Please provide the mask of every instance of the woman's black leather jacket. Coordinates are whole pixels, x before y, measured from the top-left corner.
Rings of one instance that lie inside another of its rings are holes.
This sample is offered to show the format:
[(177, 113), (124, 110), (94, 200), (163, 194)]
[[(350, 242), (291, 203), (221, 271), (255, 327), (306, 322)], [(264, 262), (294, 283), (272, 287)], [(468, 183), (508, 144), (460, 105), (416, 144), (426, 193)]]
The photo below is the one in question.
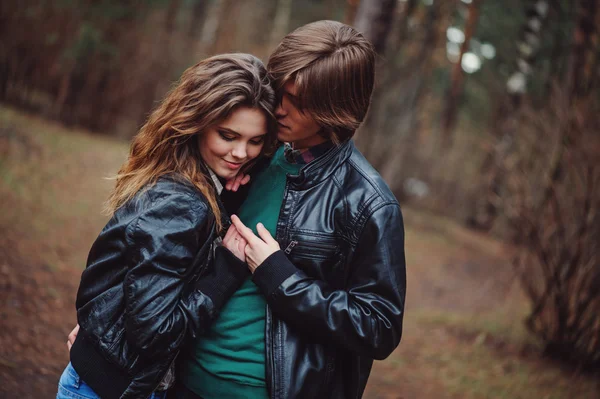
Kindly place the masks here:
[(384, 359), (396, 348), (401, 339), (406, 283), (403, 221), (399, 204), (383, 180), (354, 146), (349, 140), (305, 166), (297, 176), (288, 176), (275, 237), (282, 248), (256, 269), (253, 279), (267, 299), (266, 341), (267, 385), (272, 399), (307, 398), (359, 398), (363, 393), (374, 359)]
[(138, 194), (134, 199), (116, 211), (91, 248), (76, 300), (77, 315), (80, 331), (70, 353), (71, 362), (82, 379), (103, 398), (146, 398), (158, 385), (175, 358), (185, 338), (195, 338), (208, 327), (224, 303), (248, 276), (247, 267), (222, 247), (207, 249), (215, 239), (214, 216), (203, 196), (190, 185), (173, 179), (161, 178), (156, 184)]

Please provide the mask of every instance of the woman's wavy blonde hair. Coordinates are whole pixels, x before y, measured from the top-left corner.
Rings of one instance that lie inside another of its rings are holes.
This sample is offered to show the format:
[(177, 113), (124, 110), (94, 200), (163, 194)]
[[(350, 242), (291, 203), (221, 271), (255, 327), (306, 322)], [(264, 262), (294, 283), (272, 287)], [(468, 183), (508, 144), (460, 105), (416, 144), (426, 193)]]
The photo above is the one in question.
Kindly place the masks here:
[(162, 176), (169, 174), (174, 175), (189, 182), (199, 190), (206, 198), (215, 216), (218, 230), (221, 231), (221, 214), (217, 200), (217, 194), (211, 182), (204, 162), (200, 155), (198, 138), (206, 128), (220, 122), (238, 107), (247, 107), (256, 108), (264, 112), (268, 122), (268, 131), (264, 141), (262, 154), (271, 152), (276, 144), (276, 122), (274, 116), (275, 96), (263, 63), (257, 58), (248, 54), (236, 53), (219, 55), (208, 58), (189, 68), (184, 72), (180, 80), (161, 103), (151, 114), (146, 122), (132, 141), (128, 158), (119, 171), (116, 177), (116, 185), (107, 202), (105, 210), (110, 215), (130, 200), (142, 189), (155, 183)]

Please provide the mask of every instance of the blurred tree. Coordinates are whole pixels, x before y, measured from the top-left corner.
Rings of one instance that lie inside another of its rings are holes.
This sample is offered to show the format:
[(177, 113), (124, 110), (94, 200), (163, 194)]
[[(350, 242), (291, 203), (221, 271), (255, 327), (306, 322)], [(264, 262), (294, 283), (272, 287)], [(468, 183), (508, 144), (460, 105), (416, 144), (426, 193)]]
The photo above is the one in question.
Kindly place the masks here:
[(192, 40), (196, 40), (200, 41), (201, 37), (199, 34), (201, 32), (206, 20), (205, 18), (209, 0), (193, 0), (191, 8), (189, 26), (188, 31), (188, 35)]
[(282, 38), (287, 34), (289, 26), (292, 7), (292, 0), (277, 0), (276, 5), (276, 10), (273, 27), (271, 31), (270, 40), (270, 47), (275, 48)]
[(362, 0), (358, 7), (354, 22), (354, 27), (363, 34), (372, 43), (377, 53), (382, 54), (384, 53), (388, 35), (391, 29), (395, 9), (397, 4), (397, 0)]
[(536, 104), (521, 96), (521, 105), (515, 118), (518, 124), (512, 137), (514, 144), (508, 147), (502, 171), (504, 189), (499, 195), (501, 208), (510, 223), (513, 241), (519, 250), (515, 263), (523, 287), (532, 303), (532, 310), (527, 319), (527, 327), (544, 342), (546, 354), (586, 367), (600, 367), (600, 257), (596, 234), (600, 225), (600, 168), (597, 161), (600, 145), (598, 118), (600, 97), (590, 89), (598, 72), (589, 73), (590, 65), (596, 65), (600, 44), (597, 40), (600, 8), (594, 1), (580, 0), (574, 4), (576, 13), (564, 15), (573, 19), (569, 51), (564, 55), (567, 59), (567, 67), (562, 76), (557, 76), (549, 97), (544, 103)]
[(346, 0), (347, 4), (343, 22), (349, 25), (353, 25), (355, 21), (357, 9), (360, 2), (360, 0)]
[[(391, 41), (386, 58), (387, 62), (378, 74), (379, 81), (373, 96), (372, 107), (357, 137), (357, 144), (390, 185), (398, 197), (403, 197), (402, 182), (418, 167), (417, 152), (414, 151), (419, 133), (419, 115), (421, 104), (431, 80), (431, 74), (439, 60), (440, 51), (444, 51), (444, 40), (451, 16), (457, 6), (455, 1), (434, 2), (429, 5), (406, 2), (395, 18), (401, 26), (396, 27), (396, 39)], [(400, 44), (408, 33), (412, 40)]]
[(506, 91), (498, 103), (491, 130), (495, 135), (496, 141), (486, 156), (482, 166), (482, 174), (489, 185), (483, 192), (487, 193), (475, 200), (479, 203), (471, 208), (473, 212), (468, 218), (468, 222), (471, 226), (486, 230), (491, 230), (498, 214), (498, 199), (501, 194), (505, 174), (503, 168), (503, 163), (514, 143), (516, 131), (519, 125), (518, 114), (523, 95), (527, 92), (528, 77), (532, 74), (540, 46), (545, 20), (549, 10), (549, 3), (545, 0), (530, 0), (524, 10), (527, 17), (521, 31), (520, 38), (517, 44), (516, 70), (509, 78), (506, 83)]
[(409, 28), (409, 23), (418, 5), (418, 0), (405, 0), (400, 6), (400, 12), (397, 23), (394, 24), (392, 28), (392, 34), (388, 46), (386, 50), (386, 54), (398, 54), (403, 45), (406, 41)]
[(463, 88), (464, 71), (463, 66), (463, 59), (464, 55), (469, 49), (470, 42), (478, 23), (480, 6), (482, 0), (472, 0), (468, 7), (468, 15), (465, 26), (464, 33), (464, 38), (460, 48), (460, 53), (458, 58), (452, 69), (449, 88), (446, 97), (446, 105), (442, 120), (442, 147), (446, 148), (451, 145), (451, 138), (456, 122), (458, 105), (461, 99)]

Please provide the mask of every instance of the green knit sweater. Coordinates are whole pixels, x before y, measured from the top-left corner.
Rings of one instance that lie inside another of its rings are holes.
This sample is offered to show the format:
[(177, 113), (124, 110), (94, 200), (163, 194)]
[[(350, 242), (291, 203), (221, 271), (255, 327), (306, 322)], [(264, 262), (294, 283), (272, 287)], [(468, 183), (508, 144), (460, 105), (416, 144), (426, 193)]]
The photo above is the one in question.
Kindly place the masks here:
[[(259, 398), (264, 399), (268, 397), (265, 380), (265, 342), (264, 338), (266, 301), (249, 277), (223, 308), (219, 316), (206, 336), (200, 337), (197, 341), (194, 353), (189, 354), (182, 369), (182, 381), (187, 388), (205, 399), (248, 398)], [(256, 233), (256, 223), (261, 222), (274, 237), (284, 192), (287, 174), (296, 175), (302, 165), (286, 162), (282, 146), (275, 155), (269, 166), (254, 179), (247, 198), (240, 209), (238, 217)]]

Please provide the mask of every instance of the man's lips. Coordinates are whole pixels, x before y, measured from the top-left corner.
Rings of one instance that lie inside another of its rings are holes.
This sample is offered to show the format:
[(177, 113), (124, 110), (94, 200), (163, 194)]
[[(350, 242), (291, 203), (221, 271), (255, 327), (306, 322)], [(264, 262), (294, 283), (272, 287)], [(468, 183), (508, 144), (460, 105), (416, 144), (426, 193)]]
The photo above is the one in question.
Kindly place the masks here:
[(283, 128), (288, 129), (290, 128), (288, 126), (283, 124), (280, 122), (278, 122), (278, 125)]

